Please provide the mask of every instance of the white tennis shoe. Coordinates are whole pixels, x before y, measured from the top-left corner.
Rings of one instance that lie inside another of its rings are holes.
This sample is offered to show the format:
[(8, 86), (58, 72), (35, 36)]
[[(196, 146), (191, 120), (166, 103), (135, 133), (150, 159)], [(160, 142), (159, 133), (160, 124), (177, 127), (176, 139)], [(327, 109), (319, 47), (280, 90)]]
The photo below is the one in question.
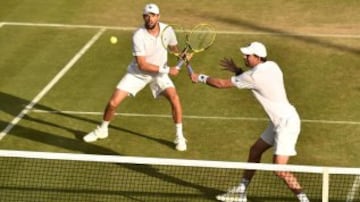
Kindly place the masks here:
[(103, 139), (108, 137), (108, 128), (102, 128), (98, 126), (97, 127), (97, 128), (93, 131), (84, 136), (83, 139), (86, 142), (94, 142), (99, 139)]
[(177, 137), (174, 141), (174, 142), (176, 145), (176, 150), (181, 151), (186, 151), (187, 149), (186, 141), (188, 141), (183, 137)]
[(232, 188), (227, 191), (227, 193), (219, 195), (216, 196), (216, 199), (220, 201), (229, 202), (247, 202), (246, 190), (245, 185), (241, 184), (242, 185), (238, 186)]

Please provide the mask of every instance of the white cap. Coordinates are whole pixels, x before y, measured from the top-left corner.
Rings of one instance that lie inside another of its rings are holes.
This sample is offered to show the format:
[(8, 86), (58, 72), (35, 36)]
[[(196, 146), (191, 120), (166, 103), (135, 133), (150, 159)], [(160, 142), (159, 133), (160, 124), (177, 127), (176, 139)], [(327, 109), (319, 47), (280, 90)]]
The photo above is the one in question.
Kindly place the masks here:
[(146, 6), (144, 8), (143, 14), (148, 14), (150, 13), (155, 14), (159, 14), (160, 12), (159, 8), (156, 4), (152, 3), (148, 4), (146, 4)]
[(252, 42), (249, 46), (245, 47), (241, 47), (240, 50), (244, 55), (256, 55), (260, 57), (265, 58), (267, 56), (267, 52), (265, 47), (262, 43), (258, 42)]

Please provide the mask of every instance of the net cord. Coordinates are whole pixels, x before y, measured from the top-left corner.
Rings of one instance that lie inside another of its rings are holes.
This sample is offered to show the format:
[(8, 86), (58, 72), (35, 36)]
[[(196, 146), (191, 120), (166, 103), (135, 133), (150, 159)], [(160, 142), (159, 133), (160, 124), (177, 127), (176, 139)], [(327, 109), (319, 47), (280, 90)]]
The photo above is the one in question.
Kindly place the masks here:
[(323, 167), (319, 166), (297, 165), (280, 165), (265, 163), (253, 163), (241, 162), (221, 161), (199, 160), (176, 159), (168, 158), (137, 157), (129, 156), (108, 155), (88, 154), (63, 153), (30, 151), (8, 150), (0, 150), (0, 157), (12, 157), (25, 158), (46, 159), (63, 160), (86, 161), (96, 162), (117, 163), (133, 164), (154, 165), (184, 166), (193, 167), (223, 168), (248, 169), (255, 169), (269, 171), (286, 171), (310, 173), (324, 173), (324, 169), (330, 174), (337, 174), (360, 175), (360, 168), (336, 167)]

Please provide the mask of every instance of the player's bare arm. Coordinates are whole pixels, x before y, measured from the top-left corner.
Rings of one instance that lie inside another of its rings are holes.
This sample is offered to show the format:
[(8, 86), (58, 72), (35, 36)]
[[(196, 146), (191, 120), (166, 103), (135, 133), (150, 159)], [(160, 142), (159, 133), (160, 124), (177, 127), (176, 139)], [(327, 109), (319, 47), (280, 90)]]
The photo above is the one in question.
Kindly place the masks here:
[(138, 68), (142, 71), (143, 71), (151, 73), (155, 73), (159, 72), (159, 69), (160, 67), (156, 65), (151, 64), (147, 62), (144, 56), (135, 56), (136, 61), (138, 65)]
[[(137, 63), (140, 70), (151, 73), (157, 73), (161, 72), (160, 68), (164, 68), (165, 67), (160, 67), (156, 65), (151, 64), (147, 62), (144, 56), (135, 56), (136, 60)], [(170, 67), (168, 71), (169, 75), (174, 76), (178, 75), (179, 71), (176, 67), (175, 65), (174, 67)]]
[(198, 82), (204, 83), (212, 87), (217, 88), (229, 88), (234, 87), (234, 86), (230, 79), (223, 79), (210, 77), (206, 75), (202, 74), (193, 73), (190, 77), (194, 84), (195, 83), (200, 83)]

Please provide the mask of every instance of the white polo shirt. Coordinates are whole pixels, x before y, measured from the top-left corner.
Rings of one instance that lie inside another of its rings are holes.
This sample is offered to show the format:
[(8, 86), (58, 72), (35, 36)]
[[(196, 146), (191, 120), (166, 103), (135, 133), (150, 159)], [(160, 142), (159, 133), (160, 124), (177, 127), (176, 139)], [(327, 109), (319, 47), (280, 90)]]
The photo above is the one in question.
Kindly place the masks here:
[(285, 88), (284, 83), (282, 71), (276, 63), (272, 61), (266, 61), (268, 62), (261, 63), (251, 69), (231, 78), (232, 83), (238, 88), (243, 89), (250, 89), (262, 106), (272, 122), (275, 126), (279, 125), (282, 119), (288, 118), (292, 116), (297, 116), (297, 113), (295, 109), (289, 102), (287, 97)]
[[(141, 27), (135, 31), (132, 39), (133, 47), (132, 52), (133, 56), (145, 56), (146, 61), (151, 64), (159, 66), (164, 66), (167, 62), (168, 56), (167, 49), (163, 46), (172, 45), (177, 45), (176, 37), (174, 33), (167, 33), (168, 37), (167, 44), (162, 44), (161, 38), (161, 34), (167, 25), (163, 23), (159, 23), (160, 27), (160, 31), (158, 35), (154, 36), (149, 33), (144, 26)], [(138, 65), (134, 58), (128, 67), (128, 71), (131, 73), (153, 76), (155, 74), (150, 74), (146, 72), (139, 70)]]

